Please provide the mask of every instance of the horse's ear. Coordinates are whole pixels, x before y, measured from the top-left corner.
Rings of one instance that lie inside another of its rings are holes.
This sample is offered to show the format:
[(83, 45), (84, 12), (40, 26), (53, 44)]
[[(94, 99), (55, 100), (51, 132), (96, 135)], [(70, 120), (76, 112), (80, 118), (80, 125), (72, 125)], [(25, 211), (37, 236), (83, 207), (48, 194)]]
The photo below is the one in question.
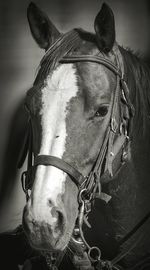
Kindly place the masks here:
[(112, 48), (114, 44), (115, 40), (115, 24), (114, 15), (112, 11), (109, 6), (105, 3), (103, 3), (102, 7), (95, 19), (94, 26), (96, 34), (97, 42), (100, 50), (106, 53), (108, 53)]
[(59, 32), (49, 19), (46, 14), (43, 13), (35, 4), (31, 2), (28, 7), (27, 12), (27, 16), (29, 23), (32, 35), (38, 44), (41, 48), (47, 50), (54, 41), (58, 38), (60, 34)]

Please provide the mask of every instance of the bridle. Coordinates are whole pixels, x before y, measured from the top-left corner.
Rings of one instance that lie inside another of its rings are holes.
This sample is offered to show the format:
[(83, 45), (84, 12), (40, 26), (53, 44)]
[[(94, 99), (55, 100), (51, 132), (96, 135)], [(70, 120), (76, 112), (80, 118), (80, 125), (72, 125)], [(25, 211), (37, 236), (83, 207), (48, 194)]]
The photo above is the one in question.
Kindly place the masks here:
[[(116, 75), (116, 87), (114, 92), (112, 95), (112, 104), (110, 118), (105, 134), (104, 139), (95, 162), (90, 172), (87, 176), (83, 176), (77, 169), (60, 158), (48, 155), (39, 155), (35, 157), (33, 163), (33, 153), (32, 130), (31, 123), (29, 120), (28, 134), (26, 137), (19, 167), (21, 166), (26, 154), (26, 147), (28, 150), (28, 160), (27, 171), (22, 173), (22, 186), (28, 200), (29, 196), (27, 190), (31, 189), (34, 177), (34, 172), (38, 165), (53, 166), (65, 172), (75, 184), (78, 188), (79, 192), (78, 194), (79, 212), (72, 239), (76, 245), (82, 245), (83, 250), (88, 256), (89, 260), (92, 264), (99, 263), (101, 268), (106, 266), (106, 262), (101, 260), (101, 250), (97, 247), (90, 247), (84, 237), (82, 229), (83, 223), (91, 210), (91, 205), (95, 198), (100, 196), (100, 183), (110, 181), (113, 177), (128, 159), (128, 152), (130, 141), (130, 136), (132, 128), (132, 121), (134, 113), (133, 105), (131, 103), (129, 95), (129, 90), (125, 80), (125, 76), (121, 69), (119, 59), (116, 55), (117, 66), (115, 65), (108, 59), (101, 56), (85, 55), (71, 55), (67, 54), (58, 61), (62, 64), (82, 62), (92, 62), (103, 65)], [(114, 268), (106, 268), (110, 270)], [(80, 238), (80, 241), (76, 240)]]

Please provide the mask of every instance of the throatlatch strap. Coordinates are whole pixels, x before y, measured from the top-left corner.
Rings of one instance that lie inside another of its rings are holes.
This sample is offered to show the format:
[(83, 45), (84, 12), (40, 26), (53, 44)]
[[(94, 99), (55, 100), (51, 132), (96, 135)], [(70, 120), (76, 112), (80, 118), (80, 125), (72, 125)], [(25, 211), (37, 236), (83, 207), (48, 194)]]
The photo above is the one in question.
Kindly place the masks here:
[(71, 177), (73, 181), (77, 186), (78, 187), (80, 187), (83, 182), (85, 181), (85, 177), (77, 170), (69, 164), (61, 159), (57, 157), (46, 155), (38, 155), (35, 159), (34, 166), (42, 165), (49, 166), (53, 166), (65, 172)]

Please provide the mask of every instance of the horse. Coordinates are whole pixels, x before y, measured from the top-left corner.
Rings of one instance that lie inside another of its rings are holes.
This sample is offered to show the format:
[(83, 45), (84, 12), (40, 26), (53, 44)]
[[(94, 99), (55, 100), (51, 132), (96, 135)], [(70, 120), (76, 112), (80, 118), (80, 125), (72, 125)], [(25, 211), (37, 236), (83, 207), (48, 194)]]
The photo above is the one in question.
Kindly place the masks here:
[(21, 168), (28, 153), (27, 164), (27, 169), (22, 175), (22, 186), (25, 193), (27, 202), (24, 208), (22, 222), (25, 234), (32, 248), (40, 253), (45, 258), (48, 269), (85, 269), (89, 270), (100, 269), (149, 269), (150, 261), (150, 228), (149, 224), (150, 162), (150, 71), (148, 65), (138, 56), (128, 49), (123, 48), (116, 42), (115, 21), (113, 12), (109, 6), (104, 3), (96, 17), (94, 23), (95, 33), (90, 33), (80, 29), (74, 29), (64, 34), (60, 33), (44, 12), (39, 9), (34, 3), (29, 3), (27, 14), (30, 28), (33, 37), (41, 49), (46, 51), (40, 63), (36, 77), (32, 87), (28, 90), (24, 103), (28, 120), (28, 124), (18, 163), (19, 168)]

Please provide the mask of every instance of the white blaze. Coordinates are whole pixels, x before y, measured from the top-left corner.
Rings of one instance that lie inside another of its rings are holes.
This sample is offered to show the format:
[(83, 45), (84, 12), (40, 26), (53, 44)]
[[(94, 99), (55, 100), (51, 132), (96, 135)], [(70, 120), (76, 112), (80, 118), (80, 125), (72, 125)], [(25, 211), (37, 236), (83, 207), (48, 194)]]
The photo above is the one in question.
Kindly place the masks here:
[[(42, 107), (41, 111), (42, 121), (42, 143), (41, 147), (40, 154), (49, 154), (54, 155), (61, 158), (63, 154), (65, 149), (66, 131), (66, 125), (65, 121), (67, 112), (67, 106), (72, 97), (75, 97), (78, 91), (76, 78), (75, 71), (72, 64), (64, 64), (57, 69), (51, 76), (47, 78), (46, 86), (42, 90)], [(59, 136), (55, 144), (54, 141), (56, 136)]]
[[(47, 77), (45, 85), (43, 89), (41, 90), (42, 94), (42, 106), (41, 111), (42, 139), (39, 155), (50, 155), (62, 158), (63, 154), (65, 151), (65, 146), (67, 134), (66, 127), (66, 123), (67, 107), (70, 100), (77, 95), (78, 89), (77, 85), (77, 81), (75, 71), (73, 64), (63, 64), (56, 69), (52, 75)], [(41, 198), (41, 204), (40, 208), (38, 212), (43, 211), (42, 201), (44, 204), (43, 197), (45, 201), (49, 197), (57, 206), (57, 200), (58, 194), (62, 194), (65, 192), (64, 187), (66, 176), (64, 172), (54, 167), (50, 166), (46, 167), (47, 166), (40, 165), (37, 169), (35, 182), (34, 185), (34, 198), (40, 201)]]

